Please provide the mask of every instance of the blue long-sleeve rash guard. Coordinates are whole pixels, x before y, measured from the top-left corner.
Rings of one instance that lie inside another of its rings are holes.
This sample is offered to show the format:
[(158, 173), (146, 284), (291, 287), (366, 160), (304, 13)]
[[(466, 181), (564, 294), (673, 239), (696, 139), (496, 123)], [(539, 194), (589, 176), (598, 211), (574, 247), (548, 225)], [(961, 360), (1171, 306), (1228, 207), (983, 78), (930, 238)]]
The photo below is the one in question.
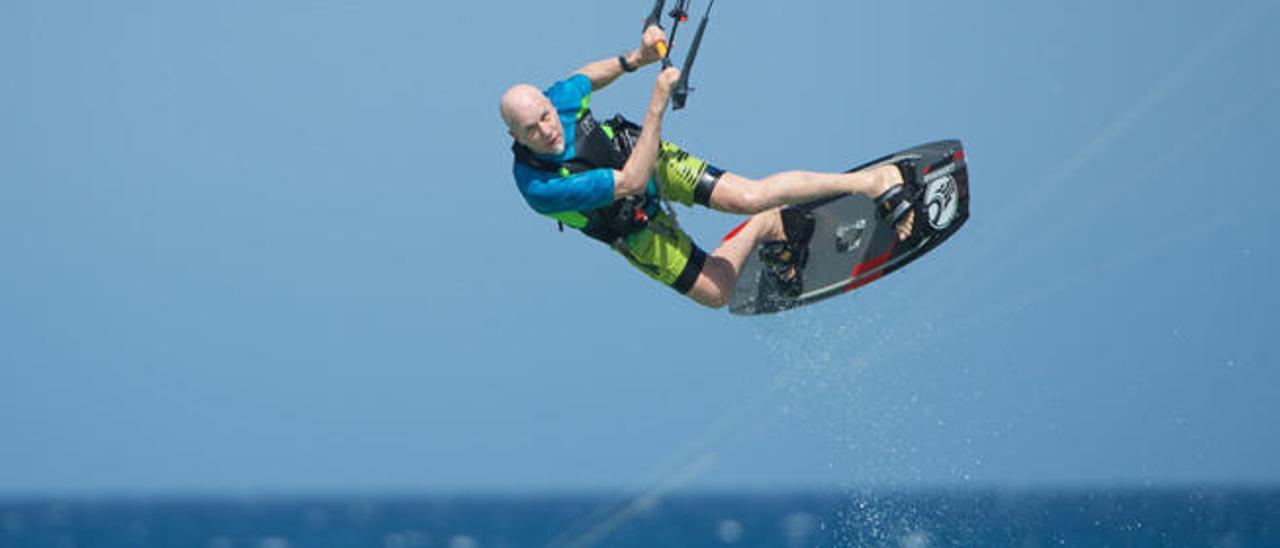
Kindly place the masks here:
[[(612, 169), (597, 169), (562, 177), (557, 174), (541, 171), (515, 160), (513, 170), (517, 186), (531, 208), (542, 214), (553, 214), (574, 211), (584, 211), (603, 207), (611, 203), (614, 197), (614, 175)], [(544, 92), (556, 109), (564, 130), (565, 151), (560, 155), (541, 155), (537, 157), (556, 163), (563, 163), (576, 157), (574, 147), (577, 115), (588, 103), (591, 93), (591, 83), (586, 75), (576, 74), (554, 84)]]

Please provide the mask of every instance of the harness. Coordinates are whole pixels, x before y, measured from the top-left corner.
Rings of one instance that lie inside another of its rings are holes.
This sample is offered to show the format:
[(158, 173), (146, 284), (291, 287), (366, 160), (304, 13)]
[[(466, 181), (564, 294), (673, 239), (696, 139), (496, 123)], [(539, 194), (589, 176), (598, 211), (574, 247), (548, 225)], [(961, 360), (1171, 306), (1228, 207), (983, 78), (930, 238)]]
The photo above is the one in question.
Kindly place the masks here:
[[(517, 161), (541, 171), (558, 174), (562, 177), (597, 169), (622, 170), (640, 134), (641, 127), (618, 115), (602, 124), (595, 120), (590, 110), (586, 108), (575, 122), (574, 158), (565, 162), (555, 162), (539, 158), (527, 147), (516, 142), (511, 147)], [(661, 211), (661, 204), (647, 192), (637, 196), (629, 196), (614, 201), (609, 205), (590, 210), (554, 215), (563, 231), (563, 224), (567, 222), (591, 238), (601, 241), (630, 255), (625, 242), (625, 237), (650, 226), (650, 218)], [(664, 228), (659, 224), (653, 224), (654, 229)]]

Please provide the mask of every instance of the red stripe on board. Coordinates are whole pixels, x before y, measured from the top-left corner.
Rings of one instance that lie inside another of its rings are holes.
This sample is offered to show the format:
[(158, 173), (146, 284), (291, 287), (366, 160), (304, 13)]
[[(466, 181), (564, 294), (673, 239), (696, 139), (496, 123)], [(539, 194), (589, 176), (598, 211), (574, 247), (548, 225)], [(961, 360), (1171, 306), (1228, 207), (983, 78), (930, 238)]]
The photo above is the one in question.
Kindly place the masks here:
[[(890, 259), (896, 246), (896, 242), (884, 254), (858, 264), (851, 273), (851, 278), (857, 278), (863, 273), (873, 270), (882, 266)], [(848, 292), (867, 284), (883, 276), (886, 272), (882, 271), (863, 279), (855, 281), (849, 285), (845, 287), (843, 291)]]
[(953, 156), (954, 161), (957, 162), (964, 160), (965, 156), (965, 154), (963, 150), (958, 150), (960, 151), (955, 152)]
[(722, 240), (726, 242), (731, 239), (738, 235), (739, 232), (744, 229), (746, 225), (751, 221), (748, 219), (729, 232)]

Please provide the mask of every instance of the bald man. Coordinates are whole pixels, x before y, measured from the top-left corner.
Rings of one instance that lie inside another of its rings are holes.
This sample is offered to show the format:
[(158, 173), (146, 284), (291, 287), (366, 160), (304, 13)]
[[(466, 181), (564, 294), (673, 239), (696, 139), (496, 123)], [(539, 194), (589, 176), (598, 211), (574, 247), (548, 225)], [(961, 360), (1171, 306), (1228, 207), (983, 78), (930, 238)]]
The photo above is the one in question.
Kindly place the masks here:
[[(662, 120), (680, 71), (668, 67), (657, 76), (642, 126), (618, 116), (599, 123), (588, 108), (592, 93), (605, 88), (620, 76), (661, 60), (657, 45), (667, 39), (661, 27), (645, 28), (639, 49), (588, 64), (545, 90), (526, 84), (515, 85), (502, 94), (501, 114), (513, 139), (514, 171), (517, 186), (531, 208), (609, 245), (642, 272), (702, 305), (718, 308), (729, 303), (740, 268), (757, 244), (766, 243), (764, 257), (781, 286), (799, 289), (799, 269), (806, 257), (804, 250), (814, 222), (796, 215), (780, 215), (780, 207), (840, 194), (859, 193), (875, 199), (883, 214), (895, 223), (899, 238), (910, 236), (913, 220), (908, 193), (903, 191), (903, 166), (883, 165), (852, 173), (822, 173), (787, 170), (755, 181), (716, 167), (661, 138)], [(661, 205), (663, 199), (689, 206), (698, 205), (727, 213), (752, 215), (744, 227), (709, 255), (695, 244)]]

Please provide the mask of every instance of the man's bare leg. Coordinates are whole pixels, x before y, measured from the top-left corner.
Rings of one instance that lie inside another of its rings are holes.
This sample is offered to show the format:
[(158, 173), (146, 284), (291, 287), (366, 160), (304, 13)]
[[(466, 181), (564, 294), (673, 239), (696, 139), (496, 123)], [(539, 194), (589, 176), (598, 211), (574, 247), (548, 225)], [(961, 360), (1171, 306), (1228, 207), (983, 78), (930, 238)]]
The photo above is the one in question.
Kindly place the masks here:
[[(889, 164), (850, 173), (824, 173), (804, 171), (790, 171), (778, 173), (759, 180), (752, 180), (730, 172), (722, 174), (710, 198), (710, 205), (713, 209), (738, 214), (755, 214), (785, 205), (802, 203), (834, 195), (858, 193), (874, 199), (890, 188), (903, 182), (902, 172), (895, 165)], [(910, 213), (899, 224), (897, 229), (900, 239), (909, 236), (915, 214)]]
[[(728, 172), (722, 175), (711, 196), (711, 208), (736, 213), (755, 213), (738, 234), (724, 242), (708, 257), (702, 271), (687, 295), (698, 303), (714, 308), (725, 306), (732, 296), (738, 276), (750, 253), (760, 242), (785, 240), (779, 206), (805, 202), (837, 194), (858, 193), (874, 198), (893, 186), (903, 182), (901, 171), (893, 164), (851, 173), (836, 174), (799, 171), (783, 172), (755, 181)], [(910, 235), (915, 213), (910, 211), (896, 228), (899, 239), (904, 239)]]
[(728, 171), (722, 175), (712, 194), (710, 203), (712, 208), (732, 213), (753, 214), (784, 205), (804, 202), (838, 194), (860, 193), (874, 197), (878, 192), (891, 186), (894, 180), (901, 182), (901, 175), (895, 167), (887, 166), (873, 170), (842, 174), (795, 171), (781, 172), (755, 181)]
[(700, 304), (714, 308), (720, 308), (728, 303), (733, 293), (738, 275), (753, 249), (761, 242), (785, 239), (779, 208), (753, 215), (738, 234), (722, 243), (715, 251), (708, 256), (701, 272), (687, 296)]

